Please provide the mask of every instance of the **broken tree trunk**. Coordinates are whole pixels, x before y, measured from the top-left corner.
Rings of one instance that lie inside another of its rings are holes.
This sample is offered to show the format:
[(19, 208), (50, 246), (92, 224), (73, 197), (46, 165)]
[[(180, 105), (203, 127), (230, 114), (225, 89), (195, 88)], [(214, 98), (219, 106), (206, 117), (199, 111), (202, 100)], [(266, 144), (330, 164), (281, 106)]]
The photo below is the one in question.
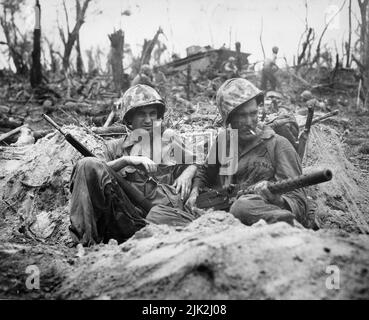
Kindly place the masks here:
[[(67, 22), (68, 31), (68, 37), (66, 40), (62, 30), (60, 28), (59, 31), (64, 45), (63, 66), (64, 70), (67, 70), (69, 67), (69, 61), (72, 50), (75, 42), (76, 42), (80, 29), (84, 22), (85, 16), (90, 0), (85, 0), (81, 7), (80, 0), (76, 0), (76, 22), (73, 30), (69, 33), (69, 27)], [(68, 22), (68, 13), (65, 6), (65, 11), (66, 19)]]
[(306, 40), (303, 44), (302, 51), (300, 55), (298, 57), (297, 61), (297, 65), (300, 66), (300, 65), (303, 60), (305, 56), (306, 51), (311, 41), (310, 37), (311, 37), (313, 30), (312, 28), (309, 28), (307, 35)]
[(369, 98), (368, 94), (369, 88), (369, 0), (358, 0), (360, 11), (361, 16), (360, 33), (360, 59), (353, 57), (359, 68), (361, 76), (362, 82), (362, 92), (365, 93), (362, 100), (365, 108), (369, 108)]
[(151, 55), (156, 43), (157, 43), (159, 35), (163, 33), (162, 29), (159, 26), (159, 28), (155, 35), (153, 39), (149, 41), (145, 41), (145, 42), (141, 58), (141, 66), (145, 64), (149, 64), (151, 57)]
[(110, 38), (111, 45), (111, 50), (110, 61), (112, 69), (113, 79), (116, 91), (119, 95), (123, 87), (123, 57), (124, 37), (124, 33), (121, 29), (107, 36)]
[(79, 32), (77, 35), (76, 44), (77, 58), (76, 63), (76, 67), (77, 73), (79, 77), (82, 77), (83, 73), (83, 63), (80, 46), (80, 41)]
[(346, 68), (350, 68), (350, 60), (351, 56), (350, 52), (351, 48), (351, 42), (352, 24), (352, 19), (351, 15), (352, 7), (352, 0), (349, 0), (349, 35), (348, 42), (346, 46)]
[(39, 86), (42, 81), (41, 60), (40, 62), (41, 54), (41, 43), (40, 45), (41, 39), (41, 8), (38, 0), (36, 0), (35, 11), (35, 20), (34, 35), (34, 39), (32, 57), (32, 65), (30, 77), (31, 86), (34, 88)]
[[(20, 49), (24, 43), (18, 38), (19, 29), (15, 22), (15, 15), (20, 9), (20, 1), (7, 1), (6, 4), (3, 0), (2, 5), (2, 11), (0, 15), (0, 25), (2, 28), (6, 41), (1, 43), (8, 45), (9, 54), (13, 61), (14, 65), (16, 69), (16, 73), (20, 75), (28, 75), (29, 69), (27, 63), (27, 59), (25, 58), (23, 50)], [(26, 38), (25, 35), (20, 34), (24, 42)]]

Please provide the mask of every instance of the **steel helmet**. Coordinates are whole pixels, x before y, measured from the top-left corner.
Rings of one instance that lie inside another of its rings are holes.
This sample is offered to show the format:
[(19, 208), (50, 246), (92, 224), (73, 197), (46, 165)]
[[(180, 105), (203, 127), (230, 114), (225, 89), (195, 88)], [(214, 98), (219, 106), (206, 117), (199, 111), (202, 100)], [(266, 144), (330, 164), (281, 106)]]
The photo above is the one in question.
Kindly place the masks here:
[(147, 85), (137, 84), (127, 90), (124, 94), (122, 98), (122, 110), (121, 117), (124, 123), (128, 124), (127, 120), (127, 116), (129, 116), (133, 111), (139, 107), (147, 106), (152, 105), (158, 105), (158, 117), (162, 118), (165, 112), (165, 105), (164, 101), (158, 92), (153, 88)]
[(275, 46), (272, 48), (272, 52), (276, 54), (278, 53), (279, 49), (277, 46)]
[(218, 90), (216, 96), (216, 103), (223, 120), (223, 124), (226, 125), (230, 114), (238, 107), (242, 104), (247, 102), (255, 98), (258, 105), (263, 102), (264, 98), (264, 93), (260, 90), (248, 80), (241, 78), (233, 78), (224, 82)]
[(236, 58), (232, 56), (231, 55), (228, 59), (228, 60), (233, 62), (236, 61)]

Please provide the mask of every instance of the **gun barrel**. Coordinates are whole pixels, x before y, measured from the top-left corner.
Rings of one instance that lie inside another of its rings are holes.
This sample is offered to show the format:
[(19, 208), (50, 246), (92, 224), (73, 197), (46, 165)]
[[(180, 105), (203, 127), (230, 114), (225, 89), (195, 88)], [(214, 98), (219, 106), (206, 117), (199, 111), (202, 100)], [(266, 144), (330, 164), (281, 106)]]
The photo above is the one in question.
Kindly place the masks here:
[(271, 192), (280, 194), (292, 191), (296, 189), (302, 188), (313, 185), (332, 180), (333, 175), (332, 171), (328, 169), (324, 169), (312, 173), (306, 174), (301, 175), (297, 177), (277, 182), (269, 183), (268, 187)]
[(44, 119), (48, 121), (52, 126), (65, 136), (66, 136), (66, 134), (61, 128), (58, 124), (57, 124), (49, 117), (45, 114), (42, 115)]
[(314, 108), (313, 106), (309, 106), (308, 109), (308, 113), (305, 125), (305, 129), (304, 132), (305, 130), (308, 134), (310, 131), (310, 129), (312, 124), (314, 113)]
[[(331, 117), (339, 114), (339, 110), (335, 110), (333, 111), (328, 113), (324, 115), (316, 117), (317, 118), (313, 119), (311, 125), (313, 125), (317, 123), (327, 119)], [(299, 128), (301, 129), (305, 126), (303, 125), (299, 126)]]

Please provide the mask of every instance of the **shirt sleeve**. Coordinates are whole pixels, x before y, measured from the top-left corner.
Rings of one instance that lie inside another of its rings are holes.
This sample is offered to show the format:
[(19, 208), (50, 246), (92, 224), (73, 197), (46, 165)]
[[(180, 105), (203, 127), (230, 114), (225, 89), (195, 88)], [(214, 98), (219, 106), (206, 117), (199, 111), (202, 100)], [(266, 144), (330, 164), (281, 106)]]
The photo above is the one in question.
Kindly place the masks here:
[[(286, 179), (293, 178), (302, 174), (301, 162), (297, 153), (293, 147), (287, 139), (283, 137), (276, 135), (277, 140), (275, 147), (275, 160), (276, 164), (275, 173), (275, 178), (277, 181)], [(282, 195), (282, 199), (283, 198), (290, 208), (293, 214), (297, 217), (305, 215), (307, 210), (307, 199), (305, 189), (297, 189)]]
[(125, 139), (126, 138), (122, 138), (120, 139), (116, 139), (107, 141), (105, 150), (104, 155), (107, 161), (112, 161), (122, 156), (123, 156), (124, 148), (122, 147), (124, 143)]
[[(200, 189), (204, 187), (211, 187), (215, 185), (217, 181), (219, 175), (219, 171), (220, 165), (217, 156), (213, 157), (210, 157), (211, 153), (217, 155), (217, 139), (210, 148), (210, 150), (206, 160), (204, 164), (198, 166), (196, 174), (193, 183), (193, 187), (197, 187)], [(211, 163), (213, 158), (215, 159), (215, 163)]]

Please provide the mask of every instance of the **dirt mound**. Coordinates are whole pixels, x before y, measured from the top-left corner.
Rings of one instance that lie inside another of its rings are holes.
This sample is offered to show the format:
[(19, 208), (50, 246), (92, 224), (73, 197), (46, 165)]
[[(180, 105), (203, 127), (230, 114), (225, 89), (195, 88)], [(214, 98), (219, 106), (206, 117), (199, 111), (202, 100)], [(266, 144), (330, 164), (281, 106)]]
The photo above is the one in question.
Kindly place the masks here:
[[(2, 231), (0, 237), (4, 241), (9, 241), (14, 236), (19, 236), (19, 231), (30, 238), (35, 238), (41, 241), (52, 240), (57, 242), (70, 240), (67, 234), (68, 216), (68, 210), (69, 192), (68, 185), (73, 166), (82, 156), (57, 132), (53, 132), (33, 145), (22, 147), (1, 147), (0, 154), (0, 210), (3, 220), (0, 227)], [(80, 128), (72, 126), (63, 128), (80, 141), (97, 156), (102, 156), (104, 145), (103, 139), (91, 134)], [(9, 226), (18, 227), (15, 229)]]
[(333, 178), (330, 182), (309, 188), (308, 193), (314, 199), (318, 206), (316, 220), (321, 228), (339, 228), (351, 232), (359, 232), (369, 234), (369, 187), (361, 172), (345, 157), (344, 147), (339, 134), (333, 128), (322, 125), (312, 127), (309, 141), (307, 147), (307, 156), (303, 163), (304, 171), (308, 172), (314, 168), (328, 168), (332, 170), (333, 174)]
[[(284, 223), (269, 225), (260, 222), (250, 227), (244, 226), (232, 216), (224, 212), (213, 212), (205, 215), (183, 228), (150, 225), (141, 230), (123, 245), (104, 245), (88, 249), (86, 254), (67, 275), (56, 295), (57, 298), (76, 299), (84, 298), (95, 299), (283, 299), (352, 299), (369, 297), (369, 244), (367, 236), (351, 236), (345, 232), (335, 231), (323, 231), (315, 232), (290, 226)], [(330, 269), (338, 270), (339, 291), (327, 286)]]

